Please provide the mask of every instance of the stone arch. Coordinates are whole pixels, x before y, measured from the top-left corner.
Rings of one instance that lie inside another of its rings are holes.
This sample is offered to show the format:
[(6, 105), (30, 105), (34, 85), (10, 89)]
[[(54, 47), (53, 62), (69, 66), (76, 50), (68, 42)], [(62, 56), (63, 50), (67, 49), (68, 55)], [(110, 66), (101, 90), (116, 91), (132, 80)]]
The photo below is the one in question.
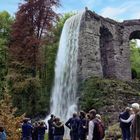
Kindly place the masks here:
[[(133, 39), (140, 39), (140, 30), (134, 30), (136, 31), (132, 31), (129, 36), (129, 41)], [(133, 79), (137, 78), (137, 72), (135, 68), (134, 70), (130, 61), (131, 69), (131, 78)], [(131, 57), (131, 52), (130, 55)]]
[(104, 77), (109, 78), (113, 78), (115, 74), (115, 68), (114, 53), (113, 40), (113, 36), (111, 32), (110, 33), (109, 29), (103, 26), (101, 27), (100, 28), (100, 46), (101, 62), (103, 74)]
[(129, 40), (136, 39), (140, 39), (140, 30), (136, 30), (136, 31), (131, 32), (129, 36)]

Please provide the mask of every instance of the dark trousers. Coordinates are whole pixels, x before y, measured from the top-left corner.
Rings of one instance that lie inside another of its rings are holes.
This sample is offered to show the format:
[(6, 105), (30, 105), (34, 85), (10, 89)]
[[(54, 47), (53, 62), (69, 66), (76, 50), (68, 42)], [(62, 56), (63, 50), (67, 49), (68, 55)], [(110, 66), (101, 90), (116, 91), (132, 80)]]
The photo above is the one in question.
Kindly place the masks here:
[(70, 135), (71, 140), (78, 140), (79, 139), (78, 132), (72, 132), (71, 130)]
[(80, 135), (79, 136), (79, 140), (86, 140), (86, 134), (82, 134)]
[(54, 140), (54, 136), (52, 132), (49, 132), (48, 135), (48, 140)]
[(130, 127), (122, 127), (121, 130), (122, 128), (122, 132), (123, 140), (130, 140), (131, 136), (130, 129)]

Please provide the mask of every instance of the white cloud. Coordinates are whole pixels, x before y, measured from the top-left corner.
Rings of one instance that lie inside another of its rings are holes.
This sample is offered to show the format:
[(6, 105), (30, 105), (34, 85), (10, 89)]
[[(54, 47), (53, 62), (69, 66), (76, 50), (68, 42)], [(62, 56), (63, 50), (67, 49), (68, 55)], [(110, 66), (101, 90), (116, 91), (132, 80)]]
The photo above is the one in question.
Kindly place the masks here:
[(127, 11), (127, 8), (123, 7), (117, 8), (109, 7), (107, 7), (101, 10), (101, 15), (105, 17), (115, 18), (121, 14)]
[(120, 20), (120, 18), (127, 17), (129, 19), (140, 18), (140, 13), (139, 11), (140, 1), (138, 0), (133, 1), (135, 0), (130, 0), (128, 1), (123, 1), (125, 2), (118, 6), (108, 6), (104, 8), (100, 11), (100, 13), (102, 16), (111, 18), (115, 19)]
[(132, 15), (133, 20), (134, 19), (140, 19), (140, 12), (139, 11), (135, 13)]

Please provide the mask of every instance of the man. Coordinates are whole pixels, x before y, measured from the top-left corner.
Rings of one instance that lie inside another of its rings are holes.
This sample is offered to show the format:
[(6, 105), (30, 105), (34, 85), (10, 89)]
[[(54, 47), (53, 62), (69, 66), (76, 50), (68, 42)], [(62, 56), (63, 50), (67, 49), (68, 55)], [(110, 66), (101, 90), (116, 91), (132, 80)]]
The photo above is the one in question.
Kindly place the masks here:
[(132, 140), (140, 140), (140, 107), (138, 103), (133, 103), (132, 106), (132, 108), (135, 114), (135, 117), (132, 123)]
[(65, 124), (70, 130), (70, 136), (71, 140), (78, 140), (79, 139), (78, 134), (79, 123), (79, 119), (77, 115), (77, 113), (73, 113), (73, 117), (68, 120)]
[(31, 124), (29, 122), (28, 124), (28, 120), (30, 119), (26, 118), (23, 120), (22, 131), (22, 139), (25, 140), (32, 140), (32, 132), (33, 128)]
[(53, 133), (54, 129), (53, 125), (55, 116), (52, 114), (51, 113), (51, 117), (48, 121), (48, 127), (49, 125), (48, 132), (48, 140), (53, 140), (54, 138)]
[(101, 140), (102, 138), (101, 139), (97, 129), (97, 124), (96, 115), (96, 111), (97, 110), (93, 109), (89, 112), (90, 118), (89, 125), (88, 136), (88, 140)]
[[(131, 122), (127, 123), (125, 123), (121, 121), (120, 122), (120, 127), (122, 131), (123, 140), (130, 140), (131, 135), (130, 134), (130, 130)], [(128, 107), (126, 107), (124, 112), (120, 113), (119, 117), (120, 121), (122, 119), (127, 120), (130, 116), (130, 108)]]
[(79, 119), (80, 117), (79, 122), (79, 129), (78, 127), (79, 140), (86, 140), (87, 130), (87, 122), (86, 115), (84, 111), (80, 111), (80, 114)]

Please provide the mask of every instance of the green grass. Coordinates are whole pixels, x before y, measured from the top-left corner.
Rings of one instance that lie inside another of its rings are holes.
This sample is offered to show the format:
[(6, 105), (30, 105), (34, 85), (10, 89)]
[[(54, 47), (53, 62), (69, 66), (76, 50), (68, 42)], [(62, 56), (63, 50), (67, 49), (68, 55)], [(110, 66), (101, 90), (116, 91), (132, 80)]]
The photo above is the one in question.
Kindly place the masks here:
[(48, 140), (48, 134), (45, 134), (45, 140)]

